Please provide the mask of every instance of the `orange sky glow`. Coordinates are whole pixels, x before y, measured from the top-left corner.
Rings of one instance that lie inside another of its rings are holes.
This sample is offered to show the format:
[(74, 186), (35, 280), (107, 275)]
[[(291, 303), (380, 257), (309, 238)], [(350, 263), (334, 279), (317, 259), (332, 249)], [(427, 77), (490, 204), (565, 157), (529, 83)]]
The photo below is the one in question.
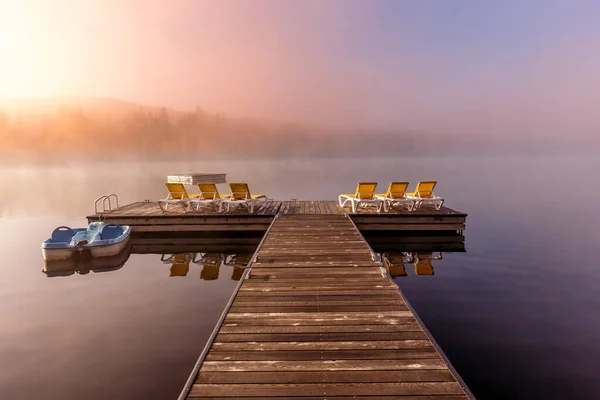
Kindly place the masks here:
[[(543, 15), (532, 9), (528, 20), (521, 21), (525, 33), (510, 31), (511, 7), (493, 9), (494, 15), (482, 13), (480, 23), (454, 9), (446, 19), (434, 7), (416, 6), (398, 11), (398, 4), (363, 1), (323, 1), (281, 2), (264, 0), (194, 1), (142, 1), (110, 0), (91, 2), (62, 0), (0, 1), (0, 98), (66, 96), (94, 96), (118, 98), (131, 101), (186, 110), (197, 105), (209, 111), (231, 115), (347, 126), (463, 131), (498, 130), (562, 130), (576, 126), (586, 133), (600, 126), (595, 110), (600, 100), (600, 52), (596, 51), (600, 34), (591, 21), (555, 26), (550, 11)], [(497, 27), (484, 21), (502, 21)]]

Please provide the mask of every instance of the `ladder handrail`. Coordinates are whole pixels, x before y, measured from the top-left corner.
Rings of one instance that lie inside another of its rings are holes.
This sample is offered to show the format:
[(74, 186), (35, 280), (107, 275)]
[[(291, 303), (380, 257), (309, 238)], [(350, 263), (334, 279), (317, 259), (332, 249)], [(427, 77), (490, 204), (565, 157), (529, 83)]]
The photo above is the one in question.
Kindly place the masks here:
[(108, 197), (104, 195), (96, 199), (95, 204), (94, 202), (95, 213), (98, 214), (98, 205), (99, 201), (104, 199)]
[(110, 213), (111, 209), (111, 205), (110, 198), (108, 196), (104, 196), (102, 203), (103, 212), (105, 212), (107, 211), (106, 206), (106, 201), (108, 201), (108, 210)]
[[(111, 198), (114, 197), (116, 203), (116, 207), (115, 210), (119, 208), (119, 204), (117, 195), (115, 193), (111, 193), (107, 195), (103, 195), (96, 199), (94, 204), (95, 214), (99, 214), (98, 207), (99, 202), (102, 201), (102, 213), (109, 212), (113, 211), (112, 205)], [(108, 200), (108, 208), (107, 210), (106, 203)]]
[(111, 211), (112, 211), (112, 207), (110, 207), (110, 198), (113, 197), (115, 198), (116, 206), (115, 210), (119, 208), (119, 204), (117, 195), (114, 193), (110, 193), (106, 196), (109, 198), (109, 206)]

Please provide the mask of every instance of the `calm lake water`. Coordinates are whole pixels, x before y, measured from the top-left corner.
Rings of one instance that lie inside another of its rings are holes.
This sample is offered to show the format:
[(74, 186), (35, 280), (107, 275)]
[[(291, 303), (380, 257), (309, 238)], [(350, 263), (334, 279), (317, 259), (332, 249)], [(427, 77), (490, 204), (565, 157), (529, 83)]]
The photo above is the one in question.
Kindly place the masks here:
[(595, 174), (600, 170), (600, 158), (420, 158), (172, 163), (145, 163), (44, 166), (0, 169), (0, 322), (0, 398), (176, 399), (237, 282), (231, 279), (232, 267), (222, 265), (218, 279), (201, 280), (202, 266), (191, 262), (186, 276), (172, 276), (171, 264), (161, 261), (161, 254), (131, 254), (123, 267), (115, 271), (48, 278), (42, 271), (44, 265), (39, 245), (57, 225), (84, 226), (98, 195), (116, 192), (121, 203), (164, 197), (164, 176), (189, 170), (228, 173), (228, 180), (248, 181), (252, 190), (277, 199), (335, 199), (340, 192), (351, 192), (358, 181), (378, 181), (383, 190), (391, 180), (411, 180), (411, 189), (418, 180), (438, 179), (436, 194), (445, 196), (447, 206), (467, 213), (466, 253), (444, 253), (443, 260), (434, 260), (435, 276), (417, 276), (409, 270), (409, 276), (394, 279), (476, 397), (480, 399), (600, 399), (600, 382), (595, 375), (600, 368), (600, 266), (597, 258), (600, 245), (599, 185)]

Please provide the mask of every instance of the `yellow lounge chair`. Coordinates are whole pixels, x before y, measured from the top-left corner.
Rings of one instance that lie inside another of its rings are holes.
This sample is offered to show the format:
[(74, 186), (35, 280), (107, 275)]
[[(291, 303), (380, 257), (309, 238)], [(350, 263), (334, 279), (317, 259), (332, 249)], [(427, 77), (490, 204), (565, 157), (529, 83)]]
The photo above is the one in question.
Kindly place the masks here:
[(196, 184), (197, 185), (201, 193), (203, 199), (211, 201), (218, 206), (219, 213), (222, 209), (223, 199), (229, 199), (232, 195), (224, 195), (220, 194), (217, 187), (215, 183), (209, 182), (201, 182)]
[(419, 181), (416, 188), (413, 193), (407, 193), (405, 197), (415, 200), (414, 209), (418, 208), (422, 203), (426, 202), (434, 204), (436, 210), (439, 210), (442, 206), (444, 202), (444, 199), (440, 197), (436, 197), (433, 192), (433, 191), (438, 181)]
[(349, 201), (351, 204), (353, 213), (355, 214), (360, 205), (376, 204), (379, 212), (383, 205), (384, 211), (387, 211), (387, 207), (383, 200), (376, 198), (374, 193), (377, 185), (376, 182), (359, 182), (355, 194), (340, 194), (338, 200), (340, 207), (344, 207)]
[(249, 190), (248, 184), (239, 182), (232, 182), (228, 184), (231, 191), (231, 196), (222, 200), (227, 206), (227, 211), (229, 211), (231, 204), (249, 206), (249, 212), (253, 214), (255, 203), (260, 200), (266, 201), (267, 197), (262, 194), (258, 194), (252, 195)]
[(202, 199), (200, 194), (189, 194), (182, 183), (175, 183), (169, 182), (164, 184), (165, 185), (169, 193), (166, 199), (161, 200), (157, 201), (159, 206), (164, 213), (167, 210), (168, 204), (180, 204), (184, 207), (186, 211), (192, 207), (192, 203), (199, 205), (206, 201)]
[(383, 201), (387, 208), (391, 208), (394, 204), (401, 203), (408, 203), (408, 210), (412, 211), (414, 208), (416, 200), (406, 197), (406, 191), (410, 182), (391, 182), (388, 187), (386, 194), (376, 194), (375, 197)]

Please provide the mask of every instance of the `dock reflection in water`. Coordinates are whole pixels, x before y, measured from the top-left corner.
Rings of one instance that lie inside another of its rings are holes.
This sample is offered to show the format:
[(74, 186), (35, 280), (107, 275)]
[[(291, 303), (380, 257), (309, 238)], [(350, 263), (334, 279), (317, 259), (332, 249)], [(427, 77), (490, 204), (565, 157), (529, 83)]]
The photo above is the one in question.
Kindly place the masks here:
[(438, 266), (443, 258), (443, 253), (465, 252), (465, 236), (461, 233), (441, 232), (396, 232), (392, 234), (381, 232), (370, 232), (365, 237), (375, 252), (379, 254), (382, 264), (392, 278), (408, 276), (407, 267), (414, 270), (414, 274), (420, 276), (431, 276), (435, 274), (434, 266)]
[[(191, 265), (201, 266), (200, 278), (204, 280), (215, 280), (219, 278), (219, 274), (222, 266), (231, 267), (231, 280), (238, 281), (240, 280), (253, 254), (191, 253), (178, 253), (174, 254), (160, 254), (160, 262), (170, 265), (169, 270), (169, 277), (186, 277), (190, 271)], [(123, 252), (118, 255), (110, 257), (75, 257), (68, 260), (44, 261), (44, 267), (43, 272), (49, 277), (62, 277), (77, 274), (84, 275), (92, 271), (96, 273), (101, 272), (117, 271), (123, 267), (131, 254), (130, 248), (126, 248)]]
[[(193, 269), (200, 269), (199, 277), (203, 280), (218, 280), (223, 265), (231, 269), (230, 279), (239, 282), (256, 248), (252, 243), (256, 239), (240, 238), (219, 238), (217, 245), (214, 238), (207, 239), (213, 243), (204, 245), (200, 243), (190, 244), (179, 238), (163, 238), (163, 244), (148, 245), (141, 239), (132, 238), (128, 246), (119, 255), (108, 257), (99, 257), (93, 258), (87, 253), (77, 253), (71, 260), (45, 261), (43, 271), (48, 277), (62, 277), (77, 274), (84, 275), (91, 271), (96, 272), (115, 271), (123, 268), (131, 254), (157, 254), (163, 264), (169, 265), (169, 277), (186, 277)], [(230, 251), (226, 254), (223, 250)]]
[[(200, 269), (199, 276), (202, 280), (218, 280), (223, 266), (231, 269), (230, 279), (236, 281), (241, 279), (256, 247), (246, 239), (240, 244), (240, 239), (220, 238), (218, 244), (213, 243), (205, 245), (187, 243), (179, 238), (163, 238), (163, 244), (148, 246), (141, 239), (142, 245), (132, 238), (129, 245), (117, 256), (93, 258), (86, 252), (76, 254), (71, 260), (45, 261), (43, 271), (48, 277), (69, 276), (76, 273), (82, 275), (92, 272), (105, 272), (119, 270), (125, 265), (131, 254), (158, 254), (162, 263), (169, 266), (169, 277), (187, 277), (191, 269)], [(434, 261), (443, 259), (442, 252), (464, 252), (464, 236), (458, 235), (425, 237), (422, 233), (415, 236), (411, 235), (393, 236), (387, 235), (367, 236), (367, 240), (380, 257), (382, 264), (392, 278), (408, 276), (407, 265), (412, 266), (416, 275), (434, 275)], [(229, 239), (234, 243), (228, 244)]]

